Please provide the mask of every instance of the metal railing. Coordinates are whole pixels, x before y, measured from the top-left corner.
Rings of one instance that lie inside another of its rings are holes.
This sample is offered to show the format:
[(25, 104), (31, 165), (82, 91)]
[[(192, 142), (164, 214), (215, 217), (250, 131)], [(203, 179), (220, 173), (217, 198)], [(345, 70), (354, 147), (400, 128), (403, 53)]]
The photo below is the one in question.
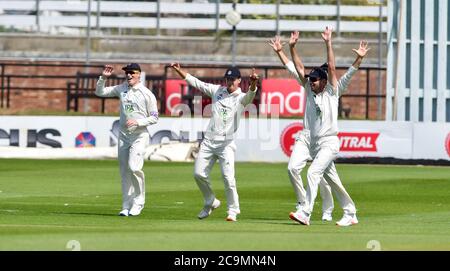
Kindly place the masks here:
[[(64, 74), (65, 75), (43, 74), (31, 74), (25, 71), (19, 73), (17, 69), (22, 67), (49, 68), (77, 68), (81, 69), (92, 68), (100, 68), (104, 66), (100, 65), (69, 64), (46, 64), (42, 63), (38, 64), (28, 63), (0, 63), (1, 74), (0, 85), (1, 83), (0, 96), (0, 108), (10, 108), (11, 92), (16, 90), (25, 91), (46, 91), (65, 90), (67, 85), (60, 85), (62, 86), (55, 85), (55, 80), (59, 79), (74, 80), (76, 79), (76, 73)], [(46, 86), (44, 87), (32, 84), (25, 86), (15, 86), (17, 82), (25, 79), (42, 80), (46, 82)], [(6, 69), (15, 69), (9, 72)]]

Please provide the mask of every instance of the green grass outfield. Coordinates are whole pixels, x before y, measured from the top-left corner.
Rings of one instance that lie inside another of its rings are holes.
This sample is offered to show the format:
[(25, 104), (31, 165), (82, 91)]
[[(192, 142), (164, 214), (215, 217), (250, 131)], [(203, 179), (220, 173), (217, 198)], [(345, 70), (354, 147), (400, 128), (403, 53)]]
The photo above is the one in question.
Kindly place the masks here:
[(320, 222), (321, 199), (319, 195), (310, 227), (295, 224), (287, 215), (295, 208), (295, 198), (287, 174), (286, 164), (236, 163), (236, 174), (242, 212), (236, 223), (226, 222), (225, 197), (217, 163), (212, 173), (212, 182), (218, 198), (224, 203), (205, 220), (198, 220), (196, 216), (202, 206), (201, 195), (192, 177), (193, 163), (175, 163), (145, 162), (147, 205), (139, 217), (119, 217), (121, 198), (118, 164), (116, 160), (18, 160), (0, 159), (0, 250), (68, 250), (66, 246), (69, 240), (78, 240), (82, 250), (297, 250), (367, 250), (368, 241), (379, 242), (381, 250), (450, 250), (450, 167), (349, 165), (338, 163), (337, 168), (346, 188), (356, 203), (360, 224), (345, 228), (335, 227), (335, 221), (341, 217), (342, 211), (337, 202), (332, 222)]

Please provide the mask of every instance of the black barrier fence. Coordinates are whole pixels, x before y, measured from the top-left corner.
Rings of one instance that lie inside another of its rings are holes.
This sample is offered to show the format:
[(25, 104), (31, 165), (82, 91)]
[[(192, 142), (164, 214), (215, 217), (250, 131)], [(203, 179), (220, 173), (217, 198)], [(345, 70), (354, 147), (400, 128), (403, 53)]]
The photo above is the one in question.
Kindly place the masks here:
[[(66, 91), (66, 111), (79, 111), (78, 99), (102, 99), (101, 112), (105, 112), (105, 99), (94, 95), (96, 81), (104, 64), (95, 64), (87, 65), (83, 64), (61, 63), (0, 63), (1, 77), (0, 108), (10, 108), (13, 92), (43, 92)], [(359, 74), (354, 76), (351, 84), (357, 84), (356, 91), (350, 91), (341, 96), (339, 112), (341, 117), (367, 119), (384, 119), (384, 111), (386, 95), (384, 79), (379, 81), (380, 74), (384, 74), (386, 69), (377, 67), (365, 66), (359, 68)], [(167, 65), (161, 67), (161, 74), (146, 74), (146, 86), (152, 90), (159, 102), (160, 115), (164, 114), (166, 110), (166, 87), (165, 80), (180, 79), (168, 70), (171, 68)], [(224, 65), (206, 65), (186, 65), (182, 67), (196, 75), (196, 71), (203, 70), (203, 74), (209, 75), (197, 77), (208, 82), (219, 84), (224, 84), (222, 72), (230, 66)], [(250, 69), (255, 66), (262, 79), (277, 78), (286, 78), (291, 77), (282, 65), (239, 65), (239, 69)], [(186, 95), (182, 102), (192, 106), (193, 95)], [(111, 78), (117, 83), (125, 80), (125, 76), (115, 76)], [(337, 70), (343, 73), (349, 66), (338, 66)], [(258, 105), (260, 101), (260, 91), (254, 101)], [(354, 113), (352, 107), (356, 107), (364, 112)], [(249, 84), (243, 73), (243, 84)], [(209, 76), (210, 72), (214, 73), (218, 76)], [(22, 83), (27, 80), (32, 83)], [(307, 70), (313, 66), (306, 66)], [(357, 76), (357, 82), (353, 82)]]

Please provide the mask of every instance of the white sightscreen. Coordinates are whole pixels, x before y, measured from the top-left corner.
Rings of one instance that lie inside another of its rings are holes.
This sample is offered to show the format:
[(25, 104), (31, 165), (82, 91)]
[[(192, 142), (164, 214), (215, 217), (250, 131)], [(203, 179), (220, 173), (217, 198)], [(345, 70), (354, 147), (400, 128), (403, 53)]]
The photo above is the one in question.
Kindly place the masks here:
[(388, 47), (386, 120), (392, 120), (422, 122), (450, 122), (450, 37), (449, 30), (450, 8), (448, 0), (388, 0)]

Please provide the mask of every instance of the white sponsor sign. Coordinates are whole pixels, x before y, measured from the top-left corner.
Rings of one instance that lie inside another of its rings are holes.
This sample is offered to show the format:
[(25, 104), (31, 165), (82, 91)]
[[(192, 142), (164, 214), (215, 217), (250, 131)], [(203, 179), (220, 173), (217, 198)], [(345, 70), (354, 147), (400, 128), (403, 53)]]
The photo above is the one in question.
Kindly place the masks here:
[[(49, 116), (2, 116), (0, 123), (0, 146), (8, 146), (48, 148), (60, 147), (67, 148), (76, 148), (76, 138), (82, 133), (91, 133), (95, 139), (95, 146), (102, 147), (110, 147), (110, 135), (113, 122), (118, 119), (114, 117), (71, 117)], [(81, 143), (88, 143), (90, 137), (81, 135), (80, 139), (86, 139)]]
[[(58, 153), (58, 157), (77, 158), (84, 158), (88, 157), (98, 158), (114, 156), (116, 152), (109, 150), (116, 147), (118, 130), (118, 117), (68, 117), (46, 116), (33, 117), (27, 116), (2, 116), (0, 123), (0, 157), (26, 157), (35, 158), (39, 156), (52, 158), (51, 150)], [(338, 157), (390, 157), (404, 159), (441, 159), (450, 160), (450, 124), (444, 123), (422, 124), (424, 123), (370, 121), (339, 121), (341, 149)], [(241, 120), (239, 129), (236, 135), (236, 143), (237, 147), (236, 161), (287, 162), (296, 136), (302, 129), (302, 122), (291, 119), (252, 118)], [(149, 127), (150, 144), (154, 145), (170, 142), (194, 142), (202, 139), (202, 133), (206, 128), (209, 118), (161, 118), (158, 123)], [(89, 147), (96, 149), (91, 151), (82, 150)], [(47, 151), (33, 151), (38, 149)], [(101, 152), (102, 147), (106, 152)], [(170, 150), (166, 146), (165, 151)]]
[(413, 159), (443, 159), (450, 160), (450, 124), (445, 125), (438, 123), (415, 123), (413, 132), (414, 136), (414, 140), (413, 142), (414, 148)]

